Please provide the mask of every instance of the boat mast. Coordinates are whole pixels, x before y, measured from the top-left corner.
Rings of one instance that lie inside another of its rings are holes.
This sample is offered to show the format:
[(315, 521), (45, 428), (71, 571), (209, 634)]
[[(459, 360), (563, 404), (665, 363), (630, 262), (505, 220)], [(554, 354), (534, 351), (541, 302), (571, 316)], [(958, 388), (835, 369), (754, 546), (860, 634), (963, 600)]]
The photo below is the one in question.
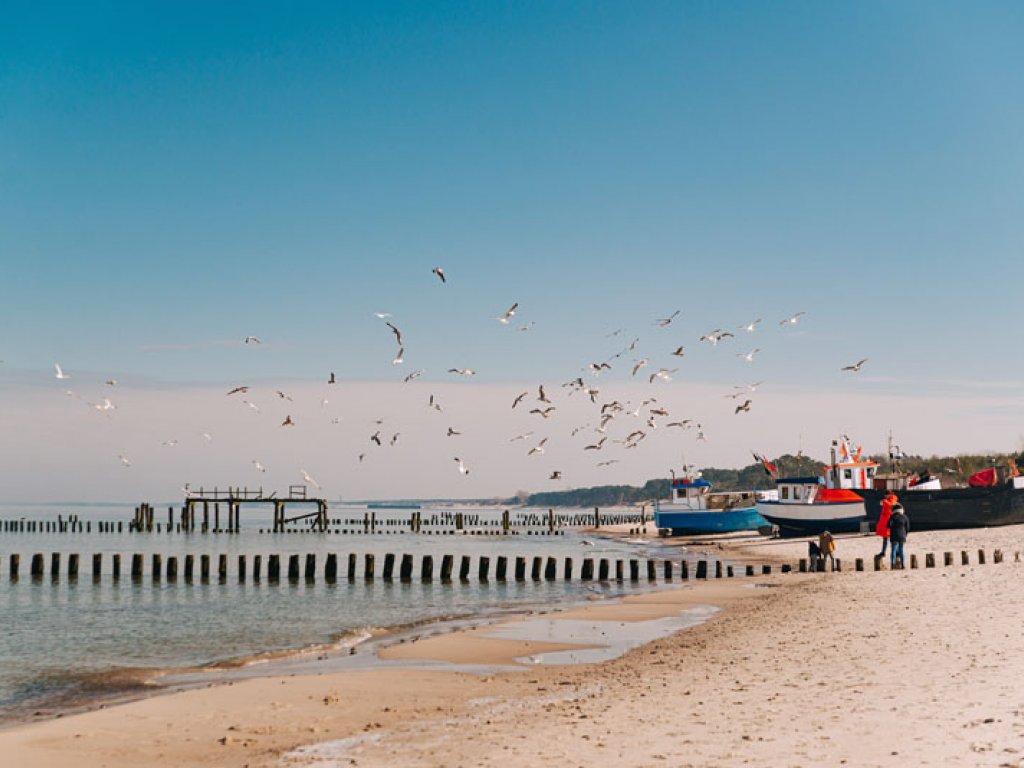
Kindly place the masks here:
[(832, 474), (832, 487), (837, 488), (839, 487), (839, 476), (837, 464), (837, 456), (836, 451), (837, 441), (833, 439), (831, 447), (831, 467), (830, 471)]

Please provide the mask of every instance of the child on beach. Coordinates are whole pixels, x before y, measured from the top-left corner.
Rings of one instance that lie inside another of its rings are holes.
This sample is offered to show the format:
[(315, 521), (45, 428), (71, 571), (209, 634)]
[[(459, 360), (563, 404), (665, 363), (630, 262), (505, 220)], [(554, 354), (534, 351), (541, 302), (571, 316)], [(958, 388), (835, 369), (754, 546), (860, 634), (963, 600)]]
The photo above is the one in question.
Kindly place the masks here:
[(892, 514), (889, 520), (889, 532), (891, 560), (891, 568), (895, 569), (897, 560), (899, 560), (900, 568), (904, 568), (905, 545), (910, 526), (909, 519), (900, 504), (895, 504), (892, 509)]

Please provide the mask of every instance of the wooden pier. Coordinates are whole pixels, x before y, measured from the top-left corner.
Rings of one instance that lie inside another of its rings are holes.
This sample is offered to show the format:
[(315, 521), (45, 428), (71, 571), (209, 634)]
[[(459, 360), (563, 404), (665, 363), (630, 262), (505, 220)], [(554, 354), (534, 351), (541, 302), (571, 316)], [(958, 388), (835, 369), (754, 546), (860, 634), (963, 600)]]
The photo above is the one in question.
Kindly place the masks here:
[[(216, 487), (211, 490), (201, 487), (197, 490), (191, 490), (186, 486), (187, 494), (181, 510), (180, 529), (193, 532), (196, 527), (196, 509), (200, 504), (202, 509), (202, 531), (218, 533), (222, 531), (238, 533), (240, 529), (240, 512), (242, 504), (273, 504), (273, 532), (283, 531), (289, 523), (307, 523), (310, 530), (325, 532), (328, 525), (328, 503), (326, 498), (308, 497), (306, 485), (291, 485), (287, 497), (279, 497), (276, 491), (268, 493), (261, 487), (256, 489), (229, 487), (225, 490)], [(153, 509), (147, 505), (142, 505), (136, 513), (136, 530), (153, 530)], [(315, 511), (288, 517), (286, 513), (289, 505), (303, 507), (316, 506)], [(223, 502), (227, 508), (226, 529), (221, 526), (220, 507)], [(173, 509), (169, 509), (168, 529), (173, 528)], [(213, 512), (212, 529), (210, 514), (212, 505)]]

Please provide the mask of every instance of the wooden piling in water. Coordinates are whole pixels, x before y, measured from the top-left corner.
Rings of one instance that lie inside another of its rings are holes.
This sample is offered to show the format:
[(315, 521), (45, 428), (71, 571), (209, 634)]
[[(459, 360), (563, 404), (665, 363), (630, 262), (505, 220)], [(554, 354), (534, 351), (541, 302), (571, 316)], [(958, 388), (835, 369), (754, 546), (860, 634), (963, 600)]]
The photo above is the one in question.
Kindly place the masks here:
[(447, 554), (442, 556), (440, 572), (440, 578), (443, 583), (450, 583), (454, 561), (454, 556)]
[(400, 564), (400, 577), (401, 581), (406, 582), (411, 581), (413, 569), (413, 559), (411, 555), (407, 554), (403, 554)]
[(471, 565), (471, 557), (467, 555), (463, 555), (460, 560), (460, 566), (459, 575), (460, 581), (464, 582), (468, 581)]
[(218, 554), (218, 579), (220, 583), (225, 583), (227, 579), (228, 568), (227, 565), (227, 554)]
[(655, 582), (657, 578), (656, 569), (656, 561), (648, 559), (646, 563), (647, 579), (650, 582)]
[(373, 580), (374, 576), (375, 563), (373, 554), (366, 554), (364, 557), (364, 579), (369, 580)]
[(134, 580), (139, 580), (142, 578), (143, 568), (143, 555), (140, 553), (135, 553), (132, 555), (131, 572), (131, 578)]
[(754, 565), (750, 564), (747, 564), (745, 570), (745, 576), (751, 577), (755, 575)]
[(305, 557), (304, 572), (304, 577), (306, 581), (314, 581), (316, 574), (316, 557), (314, 553), (307, 553)]
[(495, 579), (500, 582), (506, 581), (507, 573), (507, 556), (498, 556), (496, 562)]
[(715, 560), (715, 577), (719, 579), (722, 578), (722, 573), (723, 565), (721, 560)]
[(607, 558), (601, 558), (598, 563), (598, 580), (603, 582), (609, 580), (609, 562)]
[(271, 554), (268, 558), (268, 580), (273, 583), (279, 582), (280, 578), (280, 557), (276, 554)]
[(247, 573), (247, 560), (246, 555), (242, 554), (237, 556), (237, 579), (239, 583), (243, 583), (246, 581)]
[(624, 561), (621, 559), (617, 559), (615, 562), (615, 580), (618, 582), (622, 582), (624, 579)]
[(94, 579), (101, 577), (102, 567), (102, 553), (94, 553), (92, 559), (92, 575)]
[(543, 563), (543, 558), (539, 556), (534, 556), (532, 560), (531, 569), (531, 580), (538, 581), (541, 579), (541, 574)]
[(200, 554), (200, 580), (205, 583), (209, 581), (210, 577), (210, 554)]
[(50, 573), (51, 577), (55, 579), (59, 577), (60, 571), (60, 553), (51, 553), (51, 566)]
[(299, 554), (292, 554), (288, 556), (288, 566), (287, 577), (290, 582), (298, 581), (299, 577)]
[(629, 559), (630, 581), (639, 581), (639, 561), (636, 559)]
[(489, 557), (485, 556), (480, 556), (478, 560), (478, 577), (481, 582), (485, 582), (488, 580), (489, 564)]
[(556, 558), (549, 556), (547, 559), (545, 569), (545, 580), (552, 581), (557, 578), (557, 562)]
[(584, 558), (582, 563), (581, 574), (581, 580), (586, 581), (593, 580), (594, 573), (593, 564), (593, 558)]
[(76, 553), (71, 553), (68, 558), (68, 575), (70, 579), (77, 579), (79, 570), (79, 555)]
[(158, 581), (161, 579), (162, 561), (162, 556), (157, 553), (153, 553), (151, 559), (151, 577), (153, 581)]
[(969, 565), (969, 556), (966, 550), (961, 551), (961, 565), (965, 566)]
[(395, 557), (393, 553), (387, 553), (385, 556), (383, 565), (382, 578), (387, 581), (391, 581), (393, 579), (394, 571)]
[(573, 559), (570, 557), (566, 557), (564, 561), (563, 574), (563, 578), (565, 581), (569, 581), (572, 579), (573, 569)]
[(184, 565), (184, 579), (187, 583), (191, 583), (193, 579), (194, 569), (194, 555), (190, 554), (185, 556)]
[(683, 580), (689, 580), (689, 564), (687, 560), (682, 559), (680, 563), (680, 578)]
[[(421, 580), (427, 582), (432, 581), (433, 577), (433, 555), (424, 555), (421, 561), (421, 571), (420, 576)], [(412, 557), (409, 556), (411, 562)]]
[(324, 578), (327, 583), (334, 583), (337, 579), (337, 555), (334, 553), (328, 553), (326, 556), (325, 563)]
[(120, 577), (121, 566), (121, 558), (120, 554), (112, 554), (112, 578), (117, 581)]
[(177, 581), (178, 569), (178, 558), (174, 556), (169, 556), (167, 562), (167, 577), (168, 581), (173, 582)]
[(665, 560), (663, 564), (663, 573), (665, 581), (673, 581), (673, 562), (670, 560)]
[(253, 558), (253, 581), (258, 583), (261, 579), (262, 556), (257, 554)]
[(20, 563), (20, 554), (11, 554), (9, 561), (9, 576), (10, 580), (15, 581), (19, 579)]

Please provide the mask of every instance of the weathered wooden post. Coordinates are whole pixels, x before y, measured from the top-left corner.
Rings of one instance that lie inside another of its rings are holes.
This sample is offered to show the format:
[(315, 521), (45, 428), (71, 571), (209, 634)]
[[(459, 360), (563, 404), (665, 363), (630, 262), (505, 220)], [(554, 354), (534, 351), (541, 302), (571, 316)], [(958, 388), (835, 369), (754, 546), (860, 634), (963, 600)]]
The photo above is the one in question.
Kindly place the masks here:
[(287, 577), (290, 582), (296, 582), (299, 578), (299, 554), (291, 554), (288, 558), (288, 568)]
[(746, 564), (745, 575), (752, 578), (755, 574), (754, 566), (751, 564)]
[(719, 579), (722, 578), (722, 567), (723, 569), (722, 561), (715, 559), (715, 577)]
[(863, 558), (855, 558), (855, 571), (862, 572), (864, 571), (864, 562)]
[(140, 553), (136, 553), (132, 555), (131, 572), (131, 578), (134, 580), (139, 580), (142, 578), (143, 566), (143, 555)]
[(68, 573), (69, 579), (77, 580), (79, 567), (79, 555), (76, 553), (71, 553), (68, 558)]
[(203, 520), (201, 532), (204, 533), (209, 533), (209, 501), (203, 501)]
[(996, 564), (1003, 562), (1003, 553), (1001, 549), (995, 549), (993, 552), (993, 563)]
[(531, 571), (531, 580), (538, 581), (541, 579), (541, 574), (543, 563), (543, 558), (539, 556), (534, 556), (532, 560)]
[(200, 580), (204, 583), (208, 582), (210, 578), (210, 554), (200, 554)]
[(918, 569), (918, 559), (916, 554), (910, 554), (910, 569)]
[(772, 565), (763, 564), (761, 570), (763, 575), (770, 575), (772, 572)]
[(315, 581), (316, 561), (316, 555), (313, 553), (307, 553), (305, 557), (304, 570), (304, 577), (307, 582)]
[(497, 581), (502, 582), (506, 580), (507, 574), (507, 556), (497, 556), (495, 576)]
[(121, 555), (116, 553), (112, 555), (112, 577), (116, 582), (120, 577), (120, 567), (121, 563), (120, 559)]
[(517, 556), (515, 559), (515, 581), (525, 581), (526, 561), (525, 557)]
[(395, 559), (394, 553), (386, 553), (384, 560), (382, 576), (386, 581), (391, 581), (393, 578)]
[(683, 559), (680, 563), (680, 578), (683, 580), (689, 580), (689, 564), (687, 560)]
[(961, 550), (961, 565), (965, 566), (969, 565), (969, 556), (966, 550)]
[(102, 571), (102, 553), (94, 553), (92, 559), (92, 574), (94, 579), (100, 578)]
[(502, 516), (502, 527), (503, 533), (508, 534), (510, 527), (510, 515), (508, 510), (504, 510)]
[(471, 557), (468, 555), (463, 555), (460, 560), (460, 565), (459, 578), (461, 582), (465, 582), (469, 580), (469, 576), (471, 565)]
[(184, 578), (187, 583), (191, 583), (193, 579), (194, 567), (194, 555), (190, 554), (186, 554), (184, 562)]
[(630, 581), (639, 581), (639, 561), (636, 559), (629, 559)]
[(805, 558), (800, 558), (798, 562), (798, 570), (800, 573), (804, 573), (808, 572), (808, 560)]
[(253, 581), (258, 583), (261, 579), (262, 556), (256, 553), (253, 558)]
[(220, 518), (220, 506), (219, 502), (214, 502), (214, 533), (221, 533)]
[(19, 577), (20, 567), (20, 554), (11, 554), (9, 562), (9, 577), (11, 581), (17, 581)]
[(167, 579), (171, 582), (176, 582), (178, 573), (178, 560), (176, 556), (169, 556), (167, 562)]
[(665, 581), (673, 581), (673, 562), (670, 560), (665, 560), (663, 564), (663, 568), (664, 578)]
[(421, 581), (428, 582), (432, 581), (433, 577), (433, 556), (428, 554), (423, 556), (421, 562), (421, 571), (420, 575)]
[(564, 581), (569, 581), (572, 579), (573, 569), (573, 559), (569, 557), (564, 558), (563, 577)]
[(557, 562), (556, 558), (549, 556), (546, 561), (544, 576), (545, 580), (552, 581), (557, 578)]
[(373, 580), (374, 578), (375, 559), (373, 553), (368, 553), (364, 555), (364, 580)]
[(227, 554), (218, 554), (218, 579), (220, 583), (226, 583), (228, 573), (227, 562)]
[(624, 560), (620, 559), (616, 559), (615, 564), (615, 578), (617, 582), (622, 582), (624, 579)]
[(277, 554), (272, 554), (268, 556), (268, 580), (273, 583), (279, 582), (280, 578), (280, 556)]
[(485, 556), (480, 556), (478, 559), (478, 577), (479, 581), (484, 582), (488, 581), (489, 565), (489, 557)]
[(598, 564), (598, 580), (603, 582), (609, 580), (609, 560), (606, 558), (600, 558)]
[(243, 583), (246, 581), (247, 573), (247, 560), (246, 555), (242, 554), (237, 556), (237, 574), (239, 583)]
[(327, 553), (325, 561), (325, 567), (324, 578), (327, 583), (334, 583), (337, 579), (337, 570), (338, 566), (337, 561), (337, 555), (334, 553)]
[(401, 581), (406, 582), (411, 581), (413, 568), (413, 559), (411, 554), (403, 554), (400, 565), (400, 577)]
[(647, 578), (650, 583), (656, 581), (656, 561), (652, 560), (647, 560), (646, 562)]
[(440, 578), (443, 583), (450, 583), (454, 561), (454, 556), (447, 554), (442, 557), (440, 573)]
[(599, 529), (601, 525), (601, 519), (599, 509), (598, 507), (594, 507), (594, 528)]
[(50, 574), (53, 579), (59, 578), (60, 570), (60, 553), (55, 552), (51, 554), (51, 565)]
[(593, 558), (584, 558), (582, 563), (581, 576), (581, 580), (586, 581), (592, 580), (594, 575), (593, 564)]

